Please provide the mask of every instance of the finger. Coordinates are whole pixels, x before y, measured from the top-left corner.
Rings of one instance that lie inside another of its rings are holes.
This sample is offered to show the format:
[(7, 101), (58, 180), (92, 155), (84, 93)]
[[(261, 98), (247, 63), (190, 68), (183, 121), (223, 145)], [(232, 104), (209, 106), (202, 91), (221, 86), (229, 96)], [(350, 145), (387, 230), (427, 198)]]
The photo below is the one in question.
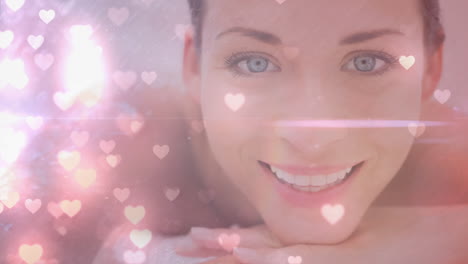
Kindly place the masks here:
[(186, 236), (176, 244), (175, 249), (176, 254), (183, 256), (192, 257), (201, 257), (222, 256), (226, 254), (227, 253), (223, 250), (219, 249), (211, 249), (204, 247), (204, 246), (194, 242), (194, 241), (191, 237), (187, 236)]
[(228, 246), (238, 247), (261, 248), (267, 247), (276, 248), (281, 247), (281, 243), (272, 234), (266, 226), (262, 225), (248, 228), (226, 229), (219, 228), (215, 229), (202, 228), (196, 227), (191, 229), (189, 236), (197, 243), (207, 248), (216, 249), (225, 249), (230, 247)]

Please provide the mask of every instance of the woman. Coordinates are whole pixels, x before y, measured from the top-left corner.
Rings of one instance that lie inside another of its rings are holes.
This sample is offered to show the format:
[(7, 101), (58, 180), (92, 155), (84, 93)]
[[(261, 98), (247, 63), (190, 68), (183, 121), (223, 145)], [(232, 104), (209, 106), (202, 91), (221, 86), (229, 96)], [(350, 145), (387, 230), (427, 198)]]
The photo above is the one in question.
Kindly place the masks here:
[[(241, 238), (228, 236), (232, 247), (247, 247), (258, 251), (234, 251), (234, 255), (215, 259), (213, 263), (286, 263), (310, 263), (319, 259), (328, 263), (341, 263), (348, 260), (344, 253), (359, 252), (359, 264), (385, 253), (387, 262), (412, 261), (431, 263), (438, 261), (460, 261), (468, 258), (460, 248), (463, 236), (455, 238), (441, 235), (435, 243), (426, 243), (424, 250), (441, 249), (437, 257), (426, 258), (426, 251), (406, 252), (390, 247), (391, 242), (406, 239), (399, 249), (403, 249), (425, 240), (427, 234), (440, 226), (441, 215), (453, 221), (451, 228), (462, 227), (453, 215), (466, 214), (466, 209), (453, 208), (446, 205), (466, 202), (466, 168), (460, 167), (466, 159), (467, 144), (460, 140), (453, 149), (444, 144), (434, 146), (421, 143), (441, 136), (451, 139), (460, 134), (463, 126), (455, 113), (430, 100), (442, 73), (443, 31), (439, 21), (438, 1), (428, 0), (390, 0), (372, 1), (356, 0), (337, 3), (325, 0), (309, 1), (303, 0), (267, 1), (189, 0), (195, 32), (185, 34), (184, 69), (185, 96), (180, 96), (186, 118), (202, 121), (193, 125), (202, 131), (190, 140), (197, 173), (205, 187), (216, 194), (213, 204), (215, 212), (229, 223), (252, 228), (231, 230), (196, 230), (183, 240), (193, 248), (180, 247), (178, 253), (191, 256), (224, 256), (222, 234), (237, 233)], [(436, 158), (440, 157), (449, 152), (457, 159), (443, 161), (444, 170), (435, 170)], [(435, 211), (410, 207), (423, 205), (445, 205)], [(406, 206), (397, 210), (379, 209), (379, 205)], [(451, 241), (451, 251), (439, 248)], [(452, 168), (442, 179), (439, 172)], [(408, 234), (408, 238), (394, 235)]]

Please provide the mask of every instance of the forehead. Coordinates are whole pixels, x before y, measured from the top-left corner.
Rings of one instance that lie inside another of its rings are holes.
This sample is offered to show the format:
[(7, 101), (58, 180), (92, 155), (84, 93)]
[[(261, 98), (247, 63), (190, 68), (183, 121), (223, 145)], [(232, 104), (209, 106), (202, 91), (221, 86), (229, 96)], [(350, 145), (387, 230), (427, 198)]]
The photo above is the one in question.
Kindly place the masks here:
[(293, 43), (311, 39), (331, 40), (330, 38), (341, 37), (351, 32), (371, 30), (383, 28), (389, 28), (401, 31), (410, 37), (420, 37), (423, 26), (423, 21), (419, 0), (292, 0), (287, 0), (280, 5), (274, 0), (207, 0), (207, 9), (205, 14), (204, 31), (203, 39), (214, 38), (216, 34), (231, 27), (240, 26), (253, 28), (270, 32), (281, 37), (287, 42)]

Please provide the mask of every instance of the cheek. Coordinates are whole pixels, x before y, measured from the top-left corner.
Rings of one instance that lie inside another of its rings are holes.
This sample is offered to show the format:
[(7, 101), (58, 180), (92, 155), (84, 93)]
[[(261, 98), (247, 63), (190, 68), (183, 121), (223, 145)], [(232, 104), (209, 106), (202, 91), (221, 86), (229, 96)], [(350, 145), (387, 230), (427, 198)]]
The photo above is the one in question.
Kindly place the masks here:
[[(220, 86), (219, 84), (224, 82), (213, 82), (205, 82), (203, 89), (201, 104), (204, 125), (210, 148), (216, 160), (227, 173), (230, 178), (235, 177), (235, 182), (243, 178), (239, 175), (246, 175), (241, 171), (250, 165), (246, 162), (253, 162), (255, 153), (254, 149), (258, 146), (258, 140), (256, 140), (259, 136), (258, 123), (254, 117), (249, 113), (252, 108), (252, 99), (235, 87), (226, 85)], [(244, 95), (244, 102), (235, 112), (226, 100), (227, 93), (233, 96)]]

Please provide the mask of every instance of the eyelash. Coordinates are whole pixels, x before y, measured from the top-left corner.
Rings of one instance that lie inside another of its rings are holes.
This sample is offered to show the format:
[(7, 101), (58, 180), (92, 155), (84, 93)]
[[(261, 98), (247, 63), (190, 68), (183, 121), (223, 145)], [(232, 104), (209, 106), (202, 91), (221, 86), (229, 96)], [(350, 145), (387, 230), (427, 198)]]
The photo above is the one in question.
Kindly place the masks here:
[[(342, 69), (350, 62), (357, 57), (365, 55), (369, 55), (377, 58), (382, 60), (386, 62), (387, 66), (382, 70), (370, 73), (361, 72), (358, 74), (373, 76), (378, 75), (382, 75), (396, 65), (399, 60), (395, 56), (391, 55), (383, 49), (373, 51), (369, 51), (363, 50), (352, 52), (358, 54), (354, 56), (344, 64), (341, 68)], [(237, 68), (237, 64), (242, 61), (248, 59), (259, 57), (271, 57), (267, 54), (262, 52), (255, 52), (249, 51), (247, 52), (243, 52), (233, 53), (229, 56), (227, 56), (224, 60), (225, 67), (233, 73), (233, 77), (248, 76), (254, 76), (259, 74), (247, 74), (242, 72)], [(266, 58), (270, 63), (272, 63), (270, 59)], [(282, 67), (278, 66), (280, 69)]]
[[(225, 67), (233, 73), (233, 77), (248, 76), (254, 76), (259, 74), (247, 74), (242, 72), (237, 68), (237, 64), (242, 61), (245, 60), (258, 57), (262, 57), (268, 60), (269, 63), (272, 63), (270, 58), (272, 58), (266, 53), (260, 52), (246, 51), (248, 52), (243, 52), (233, 53), (229, 56), (228, 56), (224, 59), (225, 63)], [(280, 66), (277, 67), (281, 68)]]
[(353, 52), (353, 54), (357, 53), (357, 55), (353, 55), (351, 59), (347, 60), (346, 63), (340, 68), (342, 69), (349, 63), (353, 60), (358, 57), (367, 55), (370, 56), (383, 60), (387, 65), (383, 68), (385, 69), (374, 72), (369, 73), (363, 72), (359, 72), (359, 74), (364, 75), (373, 76), (378, 75), (382, 75), (391, 69), (396, 65), (399, 63), (399, 59), (396, 57), (392, 55), (384, 49), (380, 49), (374, 51), (360, 50)]

